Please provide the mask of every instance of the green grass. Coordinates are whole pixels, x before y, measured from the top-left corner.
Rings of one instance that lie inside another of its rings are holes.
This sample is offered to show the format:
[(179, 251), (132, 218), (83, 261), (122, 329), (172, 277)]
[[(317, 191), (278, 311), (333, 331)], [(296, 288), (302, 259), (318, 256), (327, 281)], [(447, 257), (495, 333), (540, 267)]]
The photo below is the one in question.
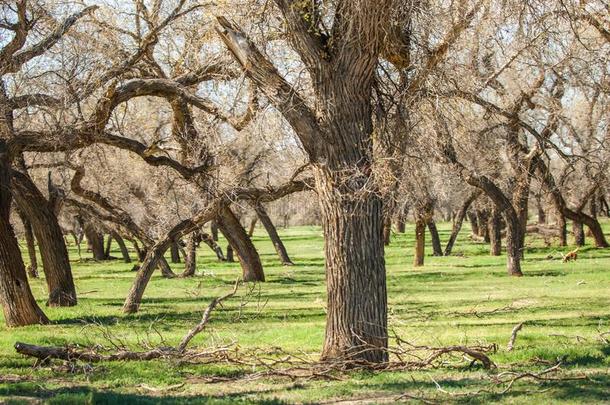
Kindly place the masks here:
[[(540, 240), (528, 239), (523, 279), (507, 277), (504, 257), (489, 257), (487, 245), (470, 242), (467, 225), (453, 251), (464, 256), (427, 257), (424, 268), (412, 268), (413, 229), (409, 227), (406, 234), (394, 235), (391, 246), (386, 249), (390, 326), (411, 343), (436, 346), (461, 344), (498, 343), (500, 350), (491, 357), (501, 368), (540, 371), (545, 367), (533, 359), (553, 361), (564, 357), (563, 376), (587, 374), (591, 379), (548, 382), (521, 380), (503, 396), (489, 394), (463, 399), (438, 392), (435, 381), (447, 392), (470, 392), (490, 386), (485, 369), (448, 365), (440, 369), (397, 372), (354, 372), (344, 381), (291, 381), (283, 379), (206, 383), (202, 377), (232, 375), (239, 371), (233, 366), (180, 364), (174, 361), (100, 363), (71, 373), (56, 367), (32, 368), (33, 360), (14, 353), (13, 345), (17, 341), (45, 345), (72, 343), (109, 346), (108, 333), (135, 348), (142, 348), (142, 341), (152, 345), (176, 345), (187, 330), (195, 324), (211, 298), (228, 292), (240, 273), (238, 264), (218, 263), (210, 250), (203, 246), (199, 250), (198, 276), (191, 279), (164, 279), (155, 274), (149, 285), (139, 314), (126, 316), (119, 311), (133, 278), (132, 265), (117, 261), (105, 262), (80, 261), (73, 246), (70, 250), (80, 304), (72, 308), (44, 308), (53, 325), (9, 329), (0, 325), (0, 402), (16, 403), (46, 402), (59, 404), (84, 403), (291, 403), (298, 402), (313, 403), (352, 398), (394, 402), (400, 394), (474, 403), (608, 403), (610, 394), (610, 347), (599, 338), (600, 332), (610, 331), (610, 249), (598, 250), (589, 246), (581, 250), (576, 263), (561, 263), (560, 254), (570, 248), (546, 248)], [(214, 313), (209, 328), (190, 344), (204, 347), (236, 340), (241, 348), (280, 348), (292, 352), (320, 353), (324, 335), (325, 301), (323, 242), (320, 229), (311, 226), (279, 230), (296, 265), (291, 267), (280, 266), (271, 245), (260, 228), (253, 239), (261, 254), (268, 282), (259, 285), (260, 295), (239, 312), (240, 298), (236, 297)], [(514, 324), (526, 321), (513, 352), (504, 350)], [(42, 306), (47, 292), (44, 279), (30, 281), (34, 293)], [(440, 224), (441, 238), (447, 241), (450, 225)], [(162, 390), (184, 382), (180, 388)], [(143, 389), (142, 384), (161, 390)]]

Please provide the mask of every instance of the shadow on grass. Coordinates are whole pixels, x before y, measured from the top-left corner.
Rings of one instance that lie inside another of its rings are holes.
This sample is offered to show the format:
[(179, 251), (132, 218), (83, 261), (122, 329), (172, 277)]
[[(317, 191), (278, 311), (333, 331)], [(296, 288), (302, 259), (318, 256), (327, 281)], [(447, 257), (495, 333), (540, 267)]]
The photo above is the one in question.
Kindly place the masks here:
[(249, 391), (232, 394), (225, 394), (221, 396), (201, 395), (184, 396), (166, 395), (161, 396), (119, 393), (114, 391), (96, 390), (86, 386), (78, 386), (53, 389), (48, 389), (33, 383), (21, 383), (8, 386), (0, 387), (0, 395), (8, 397), (7, 403), (24, 403), (31, 403), (31, 399), (43, 400), (47, 404), (133, 404), (216, 404), (232, 404), (237, 402), (245, 404), (258, 404), (265, 405), (282, 404), (286, 403), (276, 399), (264, 400), (256, 400), (247, 397), (257, 393), (265, 393), (265, 391)]

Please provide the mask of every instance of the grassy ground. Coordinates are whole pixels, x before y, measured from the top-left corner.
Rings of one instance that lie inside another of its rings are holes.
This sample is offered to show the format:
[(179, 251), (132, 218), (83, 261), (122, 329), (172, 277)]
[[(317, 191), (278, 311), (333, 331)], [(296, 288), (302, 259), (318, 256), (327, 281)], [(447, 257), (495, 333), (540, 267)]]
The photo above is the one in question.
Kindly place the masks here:
[[(462, 344), (497, 343), (501, 349), (491, 357), (501, 372), (509, 369), (539, 371), (558, 360), (563, 360), (561, 377), (588, 375), (588, 380), (538, 381), (521, 379), (504, 395), (485, 394), (463, 398), (454, 395), (491, 386), (487, 371), (477, 367), (449, 366), (429, 370), (394, 372), (353, 372), (346, 381), (291, 381), (283, 379), (242, 380), (208, 384), (205, 377), (237, 375), (240, 371), (229, 365), (190, 365), (167, 361), (105, 363), (70, 372), (54, 367), (32, 368), (33, 361), (16, 354), (12, 346), (18, 341), (44, 345), (72, 343), (109, 345), (107, 334), (136, 348), (144, 342), (154, 345), (176, 345), (187, 330), (199, 320), (203, 309), (212, 297), (228, 292), (239, 273), (237, 264), (218, 263), (204, 246), (199, 251), (198, 276), (191, 279), (163, 279), (156, 275), (150, 283), (140, 313), (129, 317), (120, 313), (122, 301), (134, 276), (130, 265), (116, 261), (99, 263), (79, 260), (73, 247), (70, 251), (80, 304), (73, 308), (45, 308), (53, 325), (6, 329), (0, 317), (0, 402), (90, 403), (292, 403), (297, 402), (316, 403), (346, 399), (393, 403), (399, 395), (434, 398), (440, 402), (461, 401), (472, 403), (593, 403), (610, 402), (610, 348), (599, 335), (610, 330), (610, 250), (581, 249), (578, 262), (562, 264), (560, 253), (569, 249), (545, 248), (540, 240), (528, 239), (523, 279), (505, 276), (504, 257), (489, 257), (486, 245), (470, 242), (464, 229), (452, 257), (427, 257), (424, 268), (412, 268), (413, 228), (408, 228), (406, 234), (395, 235), (387, 253), (390, 326), (411, 343), (437, 346)], [(280, 231), (296, 266), (281, 267), (266, 236), (258, 229), (254, 239), (263, 259), (268, 282), (257, 286), (258, 293), (241, 312), (239, 296), (214, 313), (208, 330), (196, 337), (192, 344), (204, 347), (237, 340), (241, 348), (280, 348), (293, 352), (302, 351), (317, 355), (323, 342), (325, 307), (323, 244), (320, 228), (300, 227)], [(526, 321), (512, 353), (504, 350), (513, 326)], [(44, 280), (34, 280), (31, 287), (43, 306), (46, 293)], [(446, 242), (450, 224), (441, 224), (441, 238)]]

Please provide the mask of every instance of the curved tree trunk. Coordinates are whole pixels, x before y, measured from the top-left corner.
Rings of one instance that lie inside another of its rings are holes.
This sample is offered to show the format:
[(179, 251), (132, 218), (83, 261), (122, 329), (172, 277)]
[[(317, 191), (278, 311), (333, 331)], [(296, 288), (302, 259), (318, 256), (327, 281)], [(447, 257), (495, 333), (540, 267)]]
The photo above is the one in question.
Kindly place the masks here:
[(112, 235), (114, 239), (117, 243), (119, 246), (123, 260), (126, 263), (131, 263), (131, 259), (128, 248), (127, 247), (123, 239), (118, 233), (114, 232), (113, 231)]
[(11, 174), (10, 161), (4, 136), (6, 122), (0, 124), (0, 302), (2, 306), (6, 325), (10, 327), (21, 326), (33, 324), (45, 324), (49, 321), (36, 302), (31, 292), (17, 240), (10, 222), (10, 210), (12, 198), (11, 191)]
[(77, 298), (66, 246), (56, 215), (49, 203), (40, 192), (29, 176), (18, 171), (13, 171), (13, 186), (15, 200), (21, 210), (30, 222), (39, 245), (45, 277), (49, 293), (48, 306), (73, 306), (77, 304)]
[(451, 254), (454, 244), (461, 229), (464, 219), (471, 204), (477, 199), (481, 192), (477, 190), (468, 196), (458, 211), (453, 224), (451, 234), (446, 246), (444, 253), (445, 256), (449, 256)]
[[(239, 261), (242, 268), (242, 273), (243, 281), (265, 281), (265, 277), (259, 255), (251, 240), (235, 215), (228, 206), (220, 209), (216, 222), (219, 229), (228, 241), (231, 247), (235, 250), (239, 257)], [(227, 248), (227, 262), (229, 257), (229, 248)]]
[(26, 217), (22, 212), (18, 210), (18, 213), (24, 228), (24, 235), (26, 242), (28, 253), (29, 263), (26, 269), (28, 276), (32, 278), (38, 278), (38, 270), (35, 240), (31, 224)]
[(288, 255), (287, 251), (271, 219), (268, 215), (265, 209), (261, 203), (254, 203), (254, 208), (258, 217), (263, 225), (271, 240), (277, 253), (280, 260), (283, 265), (288, 266), (293, 265), (293, 263), (290, 259)]
[(439, 234), (434, 220), (430, 219), (427, 224), (430, 233), (433, 250), (433, 256), (443, 256), (443, 253)]

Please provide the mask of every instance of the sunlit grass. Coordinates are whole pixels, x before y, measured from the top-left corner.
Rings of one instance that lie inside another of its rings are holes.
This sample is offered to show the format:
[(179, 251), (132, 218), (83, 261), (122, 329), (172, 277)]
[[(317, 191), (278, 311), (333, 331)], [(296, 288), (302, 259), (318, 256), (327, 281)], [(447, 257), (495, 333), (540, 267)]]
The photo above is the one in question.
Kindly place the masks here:
[[(216, 262), (213, 253), (203, 245), (199, 250), (198, 276), (191, 279), (164, 279), (155, 274), (149, 285), (139, 314), (124, 316), (119, 310), (133, 278), (132, 265), (118, 261), (104, 262), (80, 261), (73, 245), (70, 249), (80, 305), (72, 308), (44, 308), (53, 325), (10, 329), (0, 326), (0, 399), (31, 401), (38, 399), (60, 403), (158, 403), (162, 394), (165, 402), (227, 403), (236, 401), (253, 402), (312, 402), (349, 397), (391, 400), (405, 392), (434, 395), (438, 392), (434, 380), (447, 391), (475, 390), (484, 385), (483, 370), (446, 368), (419, 372), (354, 373), (349, 380), (339, 382), (267, 380), (206, 385), (199, 376), (235, 374), (235, 367), (220, 365), (184, 365), (164, 361), (98, 364), (86, 372), (68, 373), (46, 367), (33, 369), (33, 361), (14, 353), (14, 342), (61, 345), (67, 343), (110, 345), (105, 334), (135, 347), (150, 345), (176, 345), (185, 332), (200, 319), (201, 313), (212, 297), (227, 293), (240, 273), (238, 264)], [(470, 401), (483, 403), (493, 400), (511, 403), (589, 403), (607, 400), (610, 389), (610, 348), (600, 340), (599, 333), (610, 331), (610, 250), (580, 249), (578, 262), (562, 263), (560, 252), (567, 252), (569, 248), (544, 247), (541, 240), (528, 239), (523, 278), (507, 277), (504, 257), (489, 257), (486, 245), (469, 241), (467, 225), (456, 243), (453, 257), (426, 257), (425, 267), (412, 268), (413, 229), (409, 226), (405, 234), (393, 235), (392, 245), (386, 249), (390, 327), (410, 342), (429, 345), (497, 343), (501, 349), (492, 358), (499, 366), (538, 367), (527, 363), (537, 358), (553, 362), (562, 357), (566, 369), (589, 373), (593, 379), (540, 384), (525, 380), (503, 397), (484, 396)], [(208, 330), (195, 338), (191, 344), (203, 346), (237, 341), (242, 348), (269, 348), (278, 346), (288, 351), (302, 351), (317, 356), (324, 338), (325, 300), (323, 242), (319, 227), (300, 227), (279, 230), (296, 266), (282, 267), (263, 231), (257, 228), (254, 240), (263, 261), (268, 282), (258, 285), (244, 310), (239, 309), (246, 290), (215, 313)], [(526, 321), (513, 352), (504, 351), (513, 326)], [(46, 293), (44, 279), (31, 281), (33, 292), (43, 306)], [(185, 383), (182, 387), (167, 392), (142, 389), (141, 384), (160, 388)], [(446, 242), (451, 224), (440, 224), (441, 238)], [(175, 272), (181, 272), (181, 265), (175, 265)], [(15, 383), (18, 375), (24, 382)]]

